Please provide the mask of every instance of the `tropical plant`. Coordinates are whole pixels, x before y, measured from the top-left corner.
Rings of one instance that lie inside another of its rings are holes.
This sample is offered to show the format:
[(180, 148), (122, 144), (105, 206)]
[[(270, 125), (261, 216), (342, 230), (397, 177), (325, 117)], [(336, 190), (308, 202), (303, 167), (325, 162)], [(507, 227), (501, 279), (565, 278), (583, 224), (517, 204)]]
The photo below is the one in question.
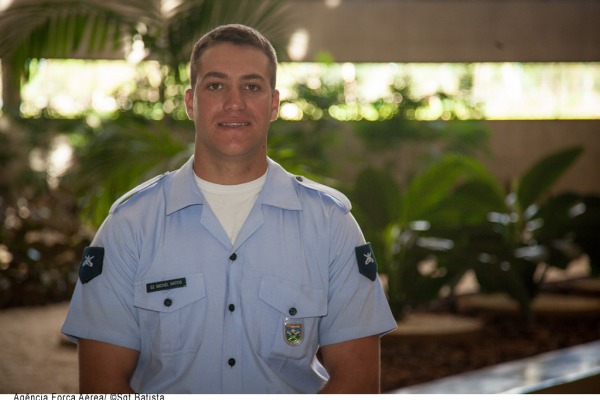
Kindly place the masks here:
[(531, 304), (545, 280), (547, 268), (552, 267), (566, 269), (571, 261), (585, 253), (590, 257), (592, 265), (598, 265), (597, 252), (589, 239), (600, 230), (598, 197), (564, 193), (552, 194), (549, 190), (583, 152), (583, 147), (577, 146), (558, 151), (543, 158), (530, 167), (520, 179), (514, 181), (503, 197), (504, 201), (502, 208), (489, 207), (487, 222), (478, 233), (470, 236), (468, 250), (472, 257), (474, 269), (482, 290), (487, 292), (504, 291), (517, 301), (528, 316), (532, 318)]
[(446, 207), (461, 185), (471, 186), (484, 185), (499, 196), (501, 189), (490, 173), (480, 164), (469, 156), (448, 154), (411, 179), (404, 190), (398, 187), (388, 170), (365, 169), (359, 176), (351, 195), (357, 217), (367, 238), (371, 240), (376, 254), (380, 254), (381, 273), (386, 277), (388, 298), (394, 315), (399, 319), (411, 308), (425, 304), (439, 297), (440, 290), (444, 285), (454, 286), (470, 266), (457, 251), (462, 242), (457, 232), (484, 222), (485, 214), (481, 205), (482, 198), (478, 196), (467, 197)]
[(556, 152), (538, 161), (519, 179), (514, 181), (508, 190), (477, 160), (466, 156), (447, 155), (413, 178), (402, 193), (387, 171), (366, 170), (359, 176), (352, 200), (355, 205), (357, 217), (379, 253), (383, 255), (382, 271), (388, 282), (388, 296), (395, 315), (400, 318), (409, 307), (426, 304), (439, 297), (440, 289), (447, 285), (451, 293), (454, 286), (467, 270), (474, 270), (483, 292), (504, 292), (516, 300), (525, 314), (532, 318), (531, 305), (545, 279), (545, 271), (551, 266), (565, 269), (571, 261), (583, 254), (588, 254), (593, 273), (598, 274), (599, 256), (597, 248), (597, 234), (600, 230), (600, 197), (570, 193), (549, 194), (550, 189), (584, 150), (580, 147), (573, 147)]

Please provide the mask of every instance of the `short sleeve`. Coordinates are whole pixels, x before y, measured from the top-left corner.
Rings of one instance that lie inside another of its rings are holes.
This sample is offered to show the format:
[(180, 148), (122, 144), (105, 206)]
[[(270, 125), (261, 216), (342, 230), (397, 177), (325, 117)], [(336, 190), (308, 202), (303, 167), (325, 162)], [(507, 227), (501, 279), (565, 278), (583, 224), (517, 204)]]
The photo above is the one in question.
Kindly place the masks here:
[[(91, 245), (94, 249), (103, 249), (102, 272), (91, 279), (78, 279), (66, 319), (61, 331), (76, 342), (78, 338), (92, 339), (138, 350), (140, 349), (139, 329), (137, 315), (133, 305), (134, 282), (138, 256), (138, 251), (133, 231), (120, 219), (118, 214), (110, 214), (97, 233)], [(82, 260), (82, 269), (86, 260)]]
[(397, 327), (378, 276), (371, 279), (369, 274), (364, 274), (359, 267), (356, 249), (363, 248), (366, 242), (358, 225), (351, 213), (335, 213), (331, 218), (330, 236), (330, 254), (328, 308), (328, 314), (320, 321), (319, 332), (321, 346), (332, 344), (374, 335), (383, 335)]

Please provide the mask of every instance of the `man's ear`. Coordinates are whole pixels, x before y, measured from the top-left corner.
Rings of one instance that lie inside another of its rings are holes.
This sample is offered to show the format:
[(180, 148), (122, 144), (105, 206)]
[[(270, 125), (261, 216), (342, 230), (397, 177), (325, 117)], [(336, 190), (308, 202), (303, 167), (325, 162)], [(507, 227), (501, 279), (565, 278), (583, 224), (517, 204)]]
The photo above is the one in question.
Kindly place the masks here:
[(185, 93), (185, 97), (184, 99), (186, 108), (186, 112), (189, 119), (192, 120), (194, 119), (194, 93), (192, 89), (188, 88)]
[(273, 93), (272, 103), (271, 108), (271, 121), (275, 121), (278, 117), (280, 99), (280, 95), (279, 91), (275, 89)]

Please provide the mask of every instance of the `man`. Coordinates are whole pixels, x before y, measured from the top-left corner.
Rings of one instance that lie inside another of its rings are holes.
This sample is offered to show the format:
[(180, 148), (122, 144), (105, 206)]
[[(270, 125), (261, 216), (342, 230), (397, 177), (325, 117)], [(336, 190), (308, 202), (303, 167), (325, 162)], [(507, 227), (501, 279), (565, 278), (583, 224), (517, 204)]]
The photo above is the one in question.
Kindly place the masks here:
[[(396, 328), (378, 278), (374, 256), (351, 214), (349, 201), (337, 191), (289, 174), (267, 156), (267, 134), (270, 122), (278, 117), (279, 93), (275, 89), (277, 58), (271, 45), (259, 32), (241, 25), (225, 25), (210, 32), (196, 43), (191, 58), (191, 87), (186, 93), (185, 102), (189, 117), (195, 122), (195, 154), (181, 169), (146, 182), (117, 201), (82, 259), (77, 285), (62, 332), (79, 342), (80, 384), (81, 392), (220, 393), (355, 393), (379, 391), (379, 335)], [(320, 349), (322, 364), (315, 354)]]

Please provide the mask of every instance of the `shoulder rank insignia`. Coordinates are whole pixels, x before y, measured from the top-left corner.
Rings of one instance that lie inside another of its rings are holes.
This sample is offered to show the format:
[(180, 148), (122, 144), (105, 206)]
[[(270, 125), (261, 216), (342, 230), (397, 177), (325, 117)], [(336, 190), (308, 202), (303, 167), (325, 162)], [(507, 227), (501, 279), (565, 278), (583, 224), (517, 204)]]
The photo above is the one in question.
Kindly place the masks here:
[(104, 247), (91, 247), (85, 247), (79, 270), (79, 278), (84, 285), (102, 273), (104, 253)]
[(358, 265), (359, 272), (363, 275), (368, 278), (372, 281), (375, 281), (377, 274), (378, 267), (376, 259), (370, 243), (365, 244), (355, 248), (355, 252)]

